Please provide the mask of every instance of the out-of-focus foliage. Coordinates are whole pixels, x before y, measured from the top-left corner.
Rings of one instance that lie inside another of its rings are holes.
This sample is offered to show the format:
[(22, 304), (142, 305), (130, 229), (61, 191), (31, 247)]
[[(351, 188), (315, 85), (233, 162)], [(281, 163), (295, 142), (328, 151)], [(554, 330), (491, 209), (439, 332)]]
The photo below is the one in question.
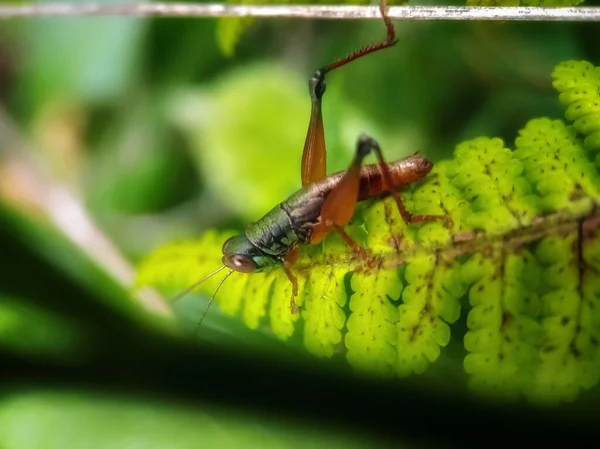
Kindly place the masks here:
[[(61, 317), (30, 305), (16, 299), (3, 296), (0, 300), (0, 346), (35, 356), (43, 354), (73, 355), (81, 351), (78, 338), (78, 333), (73, 324)], [(22, 335), (28, 335), (25, 340)]]
[[(206, 180), (207, 187), (218, 193), (223, 200), (247, 221), (253, 220), (282, 199), (297, 190), (300, 178), (298, 165), (282, 163), (290, 156), (298, 153), (298, 142), (302, 142), (306, 135), (306, 128), (295, 124), (309, 122), (309, 112), (306, 107), (306, 81), (293, 72), (275, 64), (260, 64), (225, 77), (208, 93), (185, 91), (174, 97), (170, 108), (174, 122), (191, 137), (192, 146), (205, 149), (194, 154)], [(359, 123), (377, 135), (377, 127), (368, 124), (368, 118), (353, 108), (333, 105), (327, 108), (328, 142), (330, 149), (328, 156), (328, 169), (333, 171), (344, 169), (351, 158), (354, 138), (354, 128), (348, 132), (347, 128)], [(211, 111), (205, 115), (198, 111)]]
[(596, 166), (600, 165), (600, 158), (597, 154), (600, 150), (600, 68), (590, 63), (569, 62), (559, 66), (555, 72), (553, 85), (560, 93), (559, 99), (567, 108), (565, 115), (566, 119), (573, 122), (573, 128), (585, 137), (583, 144), (585, 149), (592, 153)]
[[(593, 136), (598, 132), (600, 69), (587, 62), (569, 61), (559, 64), (554, 72), (554, 84), (569, 107), (565, 117), (576, 122), (572, 127), (559, 120), (531, 119), (515, 140), (516, 150), (507, 149), (501, 139), (481, 137), (458, 144), (452, 160), (440, 162), (426, 181), (403, 197), (410, 210), (416, 215), (448, 215), (454, 223), (449, 230), (439, 221), (418, 226), (406, 226), (390, 199), (370, 202), (358, 212), (347, 232), (360, 238), (376, 262), (370, 270), (335, 233), (320, 246), (304, 250), (298, 263), (300, 315), (289, 313), (291, 286), (282, 267), (262, 273), (237, 275), (220, 289), (218, 303), (226, 313), (240, 316), (251, 329), (266, 325), (282, 340), (292, 336), (301, 317), (304, 345), (316, 355), (328, 357), (342, 349), (350, 363), (359, 368), (398, 376), (424, 372), (451, 340), (450, 326), (460, 317), (461, 302), (470, 304), (464, 345), (468, 353), (463, 363), (474, 388), (517, 397), (522, 394), (536, 401), (574, 400), (580, 387), (591, 388), (600, 380), (600, 304), (597, 293), (600, 280), (594, 268), (600, 254), (596, 210), (600, 195), (598, 170), (586, 151), (596, 151), (596, 146), (582, 144), (580, 134)], [(158, 249), (140, 266), (138, 285), (158, 285), (171, 292), (185, 287), (220, 264), (221, 244), (232, 234), (211, 232), (198, 241), (170, 244)], [(213, 277), (199, 288), (208, 293), (214, 292), (221, 278)], [(401, 263), (407, 268), (400, 274), (397, 270)]]
[[(347, 448), (355, 449), (372, 447), (372, 441), (360, 436), (317, 430), (308, 427), (302, 428), (284, 421), (261, 419), (249, 414), (234, 414), (229, 411), (213, 408), (202, 410), (155, 401), (146, 401), (135, 398), (112, 397), (84, 391), (68, 394), (60, 394), (44, 391), (26, 391), (14, 392), (0, 403), (0, 432), (3, 436), (2, 448), (9, 449), (56, 448), (81, 446), (102, 448), (113, 447), (175, 448), (180, 449), (197, 448), (199, 444), (228, 449), (246, 448), (250, 445), (258, 445), (266, 449), (318, 447)], [(383, 442), (378, 442), (378, 447), (391, 447)]]

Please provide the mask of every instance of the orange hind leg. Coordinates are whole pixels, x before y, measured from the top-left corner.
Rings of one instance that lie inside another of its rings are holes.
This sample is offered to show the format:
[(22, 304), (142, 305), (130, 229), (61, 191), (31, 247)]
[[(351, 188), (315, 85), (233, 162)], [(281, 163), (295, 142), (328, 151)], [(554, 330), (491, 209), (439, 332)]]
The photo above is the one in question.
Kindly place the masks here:
[(390, 172), (389, 167), (384, 158), (380, 147), (377, 141), (371, 138), (371, 148), (376, 154), (378, 161), (378, 165), (382, 175), (385, 185), (389, 186), (389, 193), (392, 196), (403, 219), (408, 224), (413, 224), (436, 220), (442, 220), (447, 227), (451, 227), (451, 221), (448, 216), (440, 215), (413, 215), (407, 210), (398, 193), (394, 185)]
[(343, 226), (349, 223), (354, 213), (358, 198), (360, 182), (360, 172), (364, 158), (368, 155), (373, 147), (374, 140), (366, 135), (361, 135), (358, 140), (355, 155), (350, 166), (340, 181), (327, 197), (322, 206), (321, 213), (320, 222), (314, 226), (312, 230), (311, 243), (315, 244), (320, 242), (333, 230), (337, 231), (348, 245), (358, 254), (366, 256), (366, 251), (344, 231)]

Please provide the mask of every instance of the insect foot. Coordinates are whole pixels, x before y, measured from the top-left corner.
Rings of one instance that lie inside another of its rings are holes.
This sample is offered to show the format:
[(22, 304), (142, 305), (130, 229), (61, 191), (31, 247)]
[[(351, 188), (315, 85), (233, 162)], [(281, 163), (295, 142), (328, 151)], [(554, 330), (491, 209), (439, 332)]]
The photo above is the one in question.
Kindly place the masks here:
[(451, 230), (453, 226), (453, 222), (450, 216), (446, 215), (431, 215), (433, 216), (429, 216), (429, 220), (434, 221), (432, 220), (437, 220), (442, 222), (443, 226), (450, 230)]
[(376, 257), (368, 250), (359, 245), (355, 245), (352, 249), (354, 257), (359, 259), (370, 269), (374, 269), (379, 263)]
[(290, 311), (292, 315), (299, 313), (300, 307), (295, 301), (293, 297), (290, 302)]
[(370, 255), (368, 251), (361, 246), (357, 245), (352, 248), (353, 254), (357, 257), (362, 259), (366, 261), (370, 258)]
[(442, 217), (443, 224), (447, 229), (451, 230), (452, 229), (454, 224), (453, 221), (450, 216), (446, 215)]

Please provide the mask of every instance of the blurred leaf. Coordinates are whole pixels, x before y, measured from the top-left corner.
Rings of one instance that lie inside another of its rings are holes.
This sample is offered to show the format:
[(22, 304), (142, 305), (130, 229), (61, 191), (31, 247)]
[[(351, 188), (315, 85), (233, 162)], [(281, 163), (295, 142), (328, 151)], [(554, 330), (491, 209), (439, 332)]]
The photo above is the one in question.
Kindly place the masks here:
[[(299, 75), (276, 64), (261, 64), (234, 71), (206, 91), (196, 92), (186, 91), (173, 96), (170, 115), (189, 135), (197, 163), (207, 185), (238, 214), (248, 221), (262, 215), (300, 187), (300, 161), (309, 119), (310, 101), (305, 82)], [(328, 156), (328, 172), (345, 169), (351, 161), (355, 143), (361, 131), (378, 129), (356, 109), (351, 107), (332, 90), (325, 101), (324, 110)], [(379, 137), (389, 158), (388, 148), (399, 146), (389, 144), (393, 140), (378, 131), (372, 132)]]
[(122, 119), (116, 122), (105, 134), (89, 161), (87, 175), (87, 188), (94, 209), (99, 212), (146, 213), (165, 209), (190, 196), (198, 190), (197, 182), (190, 160), (174, 134), (164, 121), (160, 106), (160, 97), (148, 97), (138, 100), (134, 105), (123, 110), (120, 115)]
[[(402, 132), (406, 135), (414, 135), (411, 151), (420, 151), (435, 159), (449, 156), (453, 147), (448, 143), (478, 136), (478, 134), (463, 134), (464, 124), (472, 120), (484, 120), (487, 101), (495, 101), (490, 95), (501, 95), (508, 90), (545, 90), (549, 95), (548, 76), (555, 64), (564, 59), (584, 57), (572, 38), (574, 25), (566, 23), (454, 23), (404, 22), (396, 25), (399, 42), (396, 47), (356, 62), (340, 71), (336, 84), (340, 84), (344, 96), (387, 131)], [(349, 47), (358, 47), (383, 35), (382, 23), (368, 23), (357, 32), (350, 33), (342, 40), (333, 41), (326, 60), (338, 57)], [(508, 116), (488, 118), (487, 127), (480, 132), (487, 135), (497, 135), (508, 140), (512, 136), (502, 131), (514, 129), (514, 121)], [(525, 117), (552, 113), (538, 107), (521, 111)]]
[(386, 448), (386, 444), (350, 433), (309, 427), (281, 419), (266, 419), (261, 415), (235, 413), (230, 411), (211, 408), (200, 410), (168, 403), (122, 397), (113, 397), (83, 392), (58, 393), (32, 390), (12, 393), (0, 402), (0, 431), (3, 449), (57, 449), (83, 447), (90, 449), (118, 447), (124, 449), (147, 448), (188, 448), (211, 447), (228, 449), (256, 447), (275, 449), (318, 447), (353, 449), (373, 447)]
[[(137, 57), (140, 46), (144, 22), (136, 18), (111, 17), (107, 18), (74, 17), (70, 18), (35, 18), (27, 21), (24, 27), (24, 38), (27, 45), (27, 60), (20, 87), (29, 107), (33, 108), (54, 98), (63, 96), (75, 98), (81, 101), (101, 101), (118, 98), (131, 83), (132, 76), (137, 70)], [(104, 0), (105, 3), (116, 3), (118, 0)]]
[[(29, 216), (20, 211), (0, 205), (0, 218), (3, 224), (3, 230), (15, 240), (23, 242), (42, 258), (49, 261), (60, 269), (68, 277), (95, 293), (93, 297), (112, 309), (140, 324), (150, 325), (154, 328), (172, 333), (173, 329), (169, 314), (155, 310), (154, 305), (143, 301), (138, 297), (133, 297), (119, 281), (110, 270), (124, 269), (123, 267), (107, 266), (95, 260), (87, 247), (83, 247), (72, 241), (57, 227), (50, 222), (40, 220), (40, 216)], [(117, 263), (113, 258), (112, 262)]]
[[(255, 20), (251, 17), (243, 17), (241, 18), (222, 18), (218, 19), (217, 36), (217, 41), (220, 49), (224, 55), (230, 57), (234, 55), (235, 48), (240, 38), (248, 26), (252, 24)], [(238, 3), (244, 4), (243, 1)]]
[[(234, 72), (221, 80), (202, 96), (193, 96), (187, 93), (176, 98), (172, 108), (177, 120), (186, 115), (183, 119), (186, 132), (190, 133), (195, 158), (207, 184), (237, 212), (249, 219), (263, 213), (298, 188), (299, 182), (299, 167), (300, 153), (306, 133), (305, 127), (308, 120), (308, 105), (299, 79), (291, 72), (272, 66), (257, 66)], [(297, 157), (298, 163), (292, 162)]]
[[(541, 115), (547, 112), (549, 116), (560, 116), (564, 111), (557, 102), (555, 93), (550, 92), (546, 95), (521, 89), (507, 89), (503, 91), (492, 94), (479, 111), (478, 115), (473, 115), (472, 119), (464, 125), (458, 134), (463, 139), (467, 139), (471, 136), (485, 135), (489, 129), (496, 129), (499, 135), (510, 136), (506, 141), (510, 142), (514, 141), (514, 129), (519, 127), (533, 115)], [(513, 106), (518, 103), (519, 109)]]
[(144, 63), (142, 69), (144, 80), (155, 89), (180, 83), (185, 83), (217, 73), (224, 69), (227, 61), (219, 50), (214, 39), (216, 24), (215, 20), (200, 20), (196, 17), (178, 17), (176, 18), (156, 18), (150, 21), (145, 41)]
[(0, 345), (30, 355), (38, 355), (47, 354), (68, 356), (79, 352), (83, 349), (78, 330), (69, 322), (65, 318), (28, 304), (16, 298), (4, 296), (0, 296)]

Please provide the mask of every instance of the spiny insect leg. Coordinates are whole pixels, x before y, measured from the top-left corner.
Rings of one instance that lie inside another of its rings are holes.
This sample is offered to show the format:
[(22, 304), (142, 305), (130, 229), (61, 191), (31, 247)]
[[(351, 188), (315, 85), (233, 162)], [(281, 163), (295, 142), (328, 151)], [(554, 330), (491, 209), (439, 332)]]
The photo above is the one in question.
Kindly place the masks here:
[(346, 233), (342, 227), (349, 223), (354, 213), (358, 198), (360, 182), (360, 172), (364, 158), (369, 154), (371, 148), (369, 139), (365, 140), (365, 136), (361, 136), (357, 143), (355, 156), (349, 168), (336, 186), (327, 197), (322, 206), (320, 222), (314, 226), (311, 239), (311, 243), (318, 243), (323, 240), (328, 233), (335, 229), (342, 237), (347, 244), (359, 255), (367, 257), (366, 251)]
[(358, 243), (344, 230), (342, 226), (334, 225), (334, 229), (339, 233), (346, 243), (351, 247), (355, 254), (360, 255), (363, 259), (368, 260), (369, 256), (366, 250)]
[(301, 170), (301, 180), (303, 186), (322, 180), (326, 177), (326, 146), (324, 132), (322, 112), (322, 98), (326, 89), (325, 74), (369, 54), (394, 46), (398, 41), (395, 34), (395, 29), (387, 13), (387, 0), (380, 0), (379, 9), (386, 26), (386, 39), (382, 41), (366, 46), (316, 71), (309, 81), (309, 91), (311, 99), (311, 111), (308, 128), (303, 151)]
[(369, 145), (376, 154), (378, 161), (378, 165), (385, 183), (388, 186), (389, 192), (393, 198), (404, 221), (409, 224), (419, 223), (436, 220), (440, 220), (443, 221), (446, 227), (451, 227), (452, 223), (450, 217), (443, 215), (413, 215), (407, 210), (394, 185), (392, 177), (389, 170), (389, 166), (384, 159), (381, 148), (376, 140), (370, 137), (365, 136), (364, 138), (370, 141)]
[(293, 247), (284, 259), (283, 263), (283, 267), (286, 274), (288, 278), (292, 285), (292, 292), (290, 302), (290, 309), (292, 314), (298, 313), (299, 307), (295, 300), (298, 294), (298, 282), (297, 277), (293, 274), (292, 269), (298, 258), (299, 254), (299, 247)]

